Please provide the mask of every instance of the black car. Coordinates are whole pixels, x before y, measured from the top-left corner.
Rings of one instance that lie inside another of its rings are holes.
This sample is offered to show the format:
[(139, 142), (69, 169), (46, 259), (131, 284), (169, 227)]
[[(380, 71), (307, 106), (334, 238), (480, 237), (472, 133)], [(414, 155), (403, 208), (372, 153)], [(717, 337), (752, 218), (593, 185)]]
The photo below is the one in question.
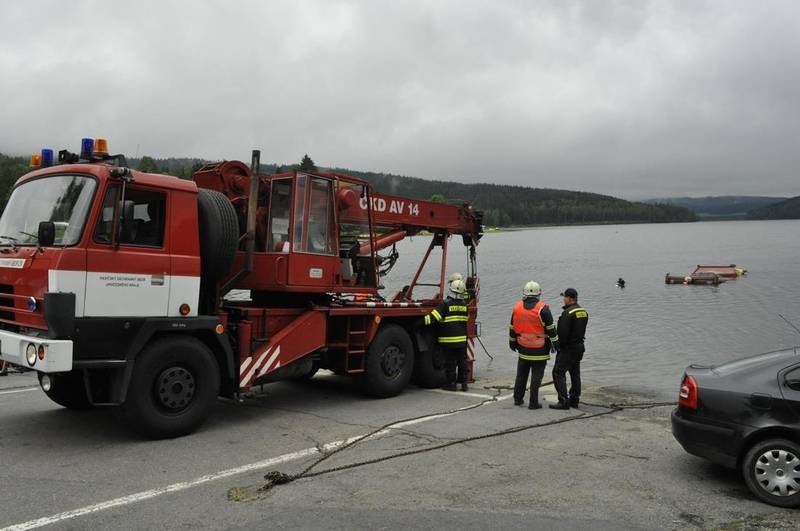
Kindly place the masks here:
[(781, 507), (800, 507), (800, 354), (794, 349), (762, 354), (711, 367), (693, 365), (686, 369), (680, 389), (679, 404), (671, 415), (673, 435), (686, 451), (727, 467), (740, 469), (750, 490), (763, 501)]

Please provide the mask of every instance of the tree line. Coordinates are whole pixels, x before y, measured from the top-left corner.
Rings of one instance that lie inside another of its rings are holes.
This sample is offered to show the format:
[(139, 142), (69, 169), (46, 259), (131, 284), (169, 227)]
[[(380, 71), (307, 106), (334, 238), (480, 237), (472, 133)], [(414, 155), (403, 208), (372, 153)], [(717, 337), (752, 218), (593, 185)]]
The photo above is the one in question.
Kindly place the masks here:
[[(340, 168), (334, 170), (367, 180), (377, 192), (443, 202), (468, 201), (484, 213), (484, 225), (491, 227), (502, 227), (557, 224), (664, 222), (676, 222), (695, 221), (698, 217), (688, 209), (674, 205), (636, 203), (600, 194), (562, 190), (486, 183), (468, 184), (424, 179), (383, 173), (367, 172)], [(193, 158), (168, 158), (160, 159), (144, 156), (138, 159), (128, 159), (129, 166), (146, 172), (167, 174), (186, 179), (209, 161)], [(14, 182), (29, 170), (27, 158), (0, 155), (0, 206), (4, 207)], [(263, 173), (276, 173), (298, 169), (313, 171), (316, 167), (307, 153), (299, 164), (262, 164)]]
[(747, 213), (746, 219), (753, 220), (768, 220), (791, 219), (800, 219), (800, 196), (796, 196), (777, 203), (753, 210)]

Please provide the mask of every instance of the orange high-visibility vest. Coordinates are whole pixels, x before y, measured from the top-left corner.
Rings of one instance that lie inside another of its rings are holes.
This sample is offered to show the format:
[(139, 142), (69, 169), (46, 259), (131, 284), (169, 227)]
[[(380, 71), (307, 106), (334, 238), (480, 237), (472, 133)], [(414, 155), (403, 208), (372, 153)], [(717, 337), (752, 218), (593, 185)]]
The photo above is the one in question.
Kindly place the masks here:
[(543, 348), (545, 345), (545, 340), (547, 336), (544, 325), (540, 316), (540, 312), (545, 305), (544, 301), (538, 301), (534, 307), (529, 310), (525, 309), (523, 301), (518, 301), (513, 310), (513, 329), (517, 336), (517, 344), (522, 347), (534, 349)]

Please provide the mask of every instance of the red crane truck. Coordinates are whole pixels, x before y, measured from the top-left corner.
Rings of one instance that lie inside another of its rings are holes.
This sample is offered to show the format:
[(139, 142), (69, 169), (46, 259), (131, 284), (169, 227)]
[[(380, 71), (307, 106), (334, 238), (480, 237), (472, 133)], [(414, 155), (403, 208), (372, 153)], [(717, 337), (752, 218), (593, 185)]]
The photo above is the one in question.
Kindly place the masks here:
[[(442, 371), (433, 338), (417, 326), (421, 317), (440, 301), (445, 291), (447, 247), (451, 236), (459, 236), (467, 251), (470, 343), (475, 339), (479, 284), (474, 251), (482, 235), (481, 214), (467, 204), (445, 204), (374, 193), (366, 181), (340, 173), (295, 171), (266, 176), (259, 171), (259, 151), (254, 151), (251, 166), (232, 160), (203, 166), (189, 180), (129, 170), (122, 155), (109, 155), (103, 140), (84, 139), (80, 155), (61, 150), (56, 161), (45, 149), (36, 169), (17, 180), (0, 221), (0, 359), (37, 371), (41, 387), (50, 399), (70, 409), (118, 405), (127, 422), (149, 437), (172, 437), (190, 433), (204, 421), (218, 396), (237, 399), (253, 386), (280, 380), (311, 377), (320, 368), (351, 376), (366, 393), (378, 397), (396, 396), (413, 380), (424, 387), (442, 384)], [(381, 280), (399, 257), (394, 243), (422, 232), (432, 234), (429, 246), (412, 280), (390, 298), (380, 296)], [(435, 282), (421, 282), (426, 263), (436, 269), (435, 256), (440, 256)], [(421, 286), (429, 292), (425, 298), (414, 297)]]

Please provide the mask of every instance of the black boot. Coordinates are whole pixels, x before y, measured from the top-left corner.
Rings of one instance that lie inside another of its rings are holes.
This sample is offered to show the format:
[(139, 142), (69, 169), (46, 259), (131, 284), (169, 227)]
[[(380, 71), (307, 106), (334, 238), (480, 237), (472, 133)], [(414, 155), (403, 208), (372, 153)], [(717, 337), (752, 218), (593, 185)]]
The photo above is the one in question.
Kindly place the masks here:
[(449, 391), (457, 391), (456, 383), (454, 382), (449, 382), (443, 386), (442, 389)]
[(514, 405), (517, 406), (522, 406), (523, 404), (523, 400), (520, 399), (520, 400), (515, 399), (514, 401)]
[(541, 409), (542, 407), (541, 403), (537, 402), (533, 403), (530, 403), (528, 407), (528, 409), (532, 410)]
[(571, 397), (568, 402), (570, 407), (572, 408), (576, 408), (576, 410), (579, 406), (579, 398), (573, 398)]
[(550, 404), (549, 407), (550, 409), (561, 410), (566, 410), (570, 409), (570, 408), (569, 404), (561, 400), (559, 400), (557, 404)]
[(463, 392), (467, 392), (468, 390), (468, 385), (466, 382), (462, 382), (464, 383), (461, 383), (460, 390)]

